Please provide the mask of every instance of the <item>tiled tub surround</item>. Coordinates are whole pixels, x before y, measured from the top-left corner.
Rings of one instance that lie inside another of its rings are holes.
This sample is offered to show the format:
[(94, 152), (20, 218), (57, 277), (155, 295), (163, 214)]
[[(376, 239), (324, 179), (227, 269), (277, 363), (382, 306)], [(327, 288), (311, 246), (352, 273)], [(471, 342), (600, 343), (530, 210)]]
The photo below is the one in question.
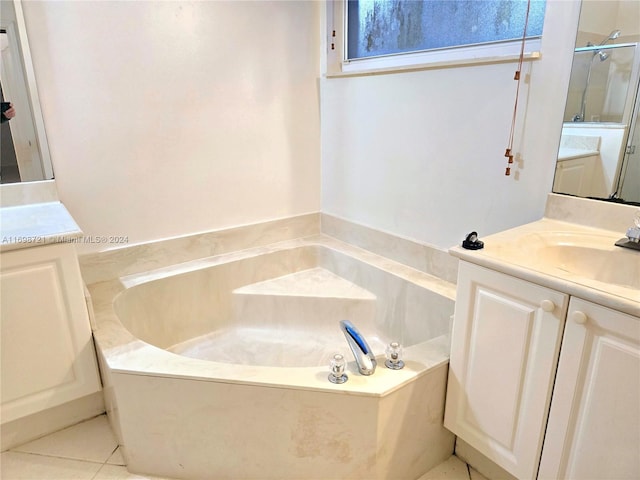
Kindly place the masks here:
[(80, 262), (84, 277), (87, 284), (134, 273), (138, 273), (201, 258), (313, 235), (321, 233), (393, 260), (452, 283), (456, 283), (458, 259), (449, 255), (447, 250), (394, 235), (324, 213), (307, 214), (237, 227), (111, 249), (97, 253), (81, 255)]
[[(375, 254), (322, 235), (313, 235), (131, 274), (89, 285), (94, 309), (94, 333), (102, 367), (108, 410), (131, 471), (180, 478), (319, 478), (417, 478), (452, 454), (454, 437), (442, 425), (449, 346), (449, 329), (455, 294), (454, 285)], [(337, 322), (343, 318), (351, 319), (370, 342), (378, 359), (378, 369), (370, 378), (359, 374)], [(340, 351), (348, 360), (349, 382), (337, 386), (327, 381), (329, 356)], [(384, 367), (384, 346), (392, 339), (404, 343), (406, 368), (395, 372)]]
[(429, 245), (378, 230), (334, 216), (322, 213), (320, 219), (322, 233), (404, 264), (452, 283), (456, 283), (458, 259), (448, 254), (448, 251)]
[(304, 237), (320, 233), (320, 213), (312, 213), (302, 215), (231, 228), (172, 238), (146, 243), (128, 245), (99, 252), (81, 255), (79, 260), (85, 282), (89, 284), (122, 276), (156, 269), (206, 257), (223, 254), (286, 240)]

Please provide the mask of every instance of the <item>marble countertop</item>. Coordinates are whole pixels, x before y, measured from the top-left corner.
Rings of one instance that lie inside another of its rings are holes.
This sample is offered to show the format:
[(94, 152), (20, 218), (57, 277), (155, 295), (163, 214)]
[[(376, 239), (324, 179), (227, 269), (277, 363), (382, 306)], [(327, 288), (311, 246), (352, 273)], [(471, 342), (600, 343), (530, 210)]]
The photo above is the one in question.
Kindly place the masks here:
[(61, 202), (50, 202), (13, 206), (0, 208), (0, 251), (7, 251), (56, 243), (68, 242), (80, 237), (84, 234)]
[(558, 154), (558, 161), (561, 161), (585, 157), (598, 155), (601, 153), (597, 150), (591, 150), (579, 148), (565, 147), (560, 147)]
[(560, 258), (555, 261), (550, 261), (548, 256), (543, 255), (543, 247), (550, 246), (552, 241), (560, 241), (567, 245), (577, 241), (576, 246), (580, 247), (580, 240), (597, 242), (603, 254), (625, 255), (626, 267), (636, 272), (635, 279), (640, 275), (640, 252), (615, 246), (615, 242), (624, 237), (624, 232), (611, 231), (547, 218), (488, 236), (479, 240), (484, 241), (484, 248), (476, 251), (463, 249), (459, 246), (451, 248), (449, 252), (460, 259), (529, 281), (619, 311), (636, 316), (640, 316), (640, 289), (630, 286), (600, 281), (578, 274), (563, 266)]

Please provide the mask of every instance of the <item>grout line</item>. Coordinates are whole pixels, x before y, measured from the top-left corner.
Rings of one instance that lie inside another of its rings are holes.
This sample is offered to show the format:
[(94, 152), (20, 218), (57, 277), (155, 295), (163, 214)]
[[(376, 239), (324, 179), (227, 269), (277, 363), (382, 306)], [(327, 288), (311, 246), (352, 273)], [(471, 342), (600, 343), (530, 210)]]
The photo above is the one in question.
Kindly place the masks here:
[(95, 480), (98, 476), (111, 457), (112, 457), (115, 452), (119, 447), (119, 444), (116, 444), (115, 448), (112, 451), (107, 457), (105, 461), (102, 464), (100, 468), (99, 468), (91, 479), (91, 480)]
[[(126, 466), (115, 465), (107, 464), (107, 462), (105, 461), (92, 478), (91, 480), (95, 480), (100, 474), (101, 472), (105, 467), (105, 466), (109, 465), (113, 467), (124, 468), (126, 471)], [(129, 473), (128, 471), (127, 469), (127, 473)]]
[(11, 449), (1, 453), (6, 453), (8, 452), (20, 454), (29, 455), (39, 456), (51, 458), (56, 458), (64, 460), (68, 460), (96, 464), (102, 464), (102, 462), (95, 461), (75, 458), (56, 455), (52, 455), (43, 453), (29, 452), (21, 451)]
[(90, 480), (95, 480), (101, 471), (105, 464), (103, 464), (96, 472)]
[(97, 476), (100, 472), (106, 463), (97, 462), (89, 460), (80, 460), (78, 459), (45, 454), (37, 453), (17, 451), (11, 449), (1, 453), (13, 453), (32, 456), (51, 458), (56, 458), (61, 460), (75, 462), (88, 463), (96, 465), (101, 465), (93, 476), (88, 480), (95, 480)]
[(113, 450), (109, 455), (105, 461), (104, 463), (108, 462), (108, 461), (113, 455), (119, 447), (119, 445), (117, 442), (116, 445)]

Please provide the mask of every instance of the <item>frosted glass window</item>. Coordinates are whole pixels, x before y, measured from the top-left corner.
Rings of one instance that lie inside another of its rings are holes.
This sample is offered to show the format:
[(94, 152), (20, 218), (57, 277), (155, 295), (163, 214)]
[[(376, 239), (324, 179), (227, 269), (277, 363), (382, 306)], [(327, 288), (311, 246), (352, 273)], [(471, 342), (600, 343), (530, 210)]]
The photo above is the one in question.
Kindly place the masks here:
[[(347, 59), (363, 58), (402, 53), (516, 40), (522, 37), (527, 5), (527, 0), (348, 0), (347, 5)], [(531, 0), (527, 37), (538, 37), (542, 34), (545, 6), (545, 0)]]

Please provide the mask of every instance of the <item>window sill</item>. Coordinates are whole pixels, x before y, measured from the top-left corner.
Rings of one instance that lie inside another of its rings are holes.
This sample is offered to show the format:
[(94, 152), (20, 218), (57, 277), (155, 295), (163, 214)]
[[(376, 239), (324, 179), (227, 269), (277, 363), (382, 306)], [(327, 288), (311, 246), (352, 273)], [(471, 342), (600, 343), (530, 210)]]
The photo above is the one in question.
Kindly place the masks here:
[[(427, 63), (416, 63), (404, 65), (382, 66), (375, 67), (373, 60), (366, 60), (370, 66), (364, 67), (360, 61), (345, 63), (342, 66), (342, 71), (334, 71), (326, 73), (326, 78), (335, 78), (389, 74), (432, 69), (488, 64), (505, 63), (515, 62), (519, 61), (519, 54), (504, 54), (506, 55), (483, 56), (472, 58), (451, 59), (438, 61), (431, 61)], [(541, 59), (541, 52), (537, 51), (524, 53), (523, 61), (533, 61)]]

